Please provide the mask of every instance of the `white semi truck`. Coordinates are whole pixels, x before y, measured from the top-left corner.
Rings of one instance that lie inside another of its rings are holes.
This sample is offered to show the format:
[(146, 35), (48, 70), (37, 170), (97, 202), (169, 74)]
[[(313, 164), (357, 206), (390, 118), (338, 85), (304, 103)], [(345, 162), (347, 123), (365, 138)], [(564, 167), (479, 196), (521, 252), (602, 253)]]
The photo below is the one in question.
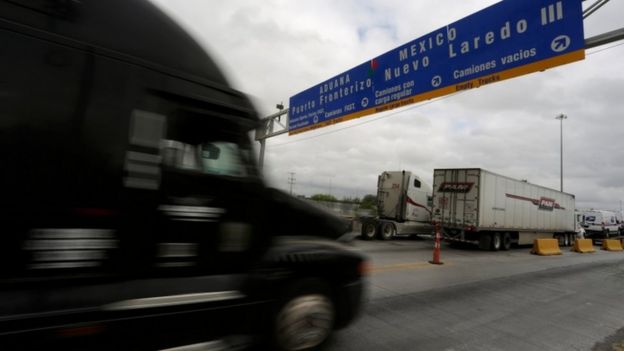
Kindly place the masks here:
[(451, 242), (463, 242), (477, 244), (481, 249), (500, 250), (508, 250), (512, 244), (531, 244), (535, 238), (558, 238), (561, 246), (571, 245), (576, 235), (575, 228), (575, 199), (574, 195), (503, 176), (481, 169), (472, 169), (435, 169), (433, 180), (433, 204), (432, 211), (433, 221), (441, 224), (444, 239)]
[(432, 230), (431, 219), (431, 205), (432, 187), (416, 175), (408, 171), (386, 171), (378, 176), (377, 199), (377, 217), (367, 217), (361, 218), (362, 224), (362, 238), (369, 240), (376, 238), (386, 240), (395, 236), (421, 234), (430, 234)]

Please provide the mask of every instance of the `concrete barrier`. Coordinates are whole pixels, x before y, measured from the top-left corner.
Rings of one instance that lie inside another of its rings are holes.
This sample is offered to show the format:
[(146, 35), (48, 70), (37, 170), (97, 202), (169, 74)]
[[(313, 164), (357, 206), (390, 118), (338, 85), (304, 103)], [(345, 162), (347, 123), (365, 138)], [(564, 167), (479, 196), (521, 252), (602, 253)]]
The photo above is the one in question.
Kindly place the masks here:
[(576, 239), (574, 243), (573, 248), (570, 250), (572, 251), (580, 253), (594, 253), (595, 251), (592, 239)]
[(602, 249), (608, 251), (624, 251), (624, 249), (620, 240), (614, 239), (604, 239), (602, 242)]
[(562, 255), (559, 245), (558, 239), (535, 239), (534, 242), (533, 248), (531, 252), (533, 254), (545, 256), (556, 255)]

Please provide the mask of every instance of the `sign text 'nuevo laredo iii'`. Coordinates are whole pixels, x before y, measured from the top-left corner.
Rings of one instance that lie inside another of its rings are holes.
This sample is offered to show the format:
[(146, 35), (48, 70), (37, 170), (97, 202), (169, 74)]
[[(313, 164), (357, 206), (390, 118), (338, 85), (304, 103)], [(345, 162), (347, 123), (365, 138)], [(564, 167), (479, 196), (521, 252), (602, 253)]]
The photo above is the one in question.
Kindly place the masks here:
[(293, 134), (364, 116), (491, 83), (583, 59), (584, 55), (584, 42), (581, 0), (504, 0), (472, 15), (403, 45), (304, 91), (290, 98), (289, 115), (289, 133)]

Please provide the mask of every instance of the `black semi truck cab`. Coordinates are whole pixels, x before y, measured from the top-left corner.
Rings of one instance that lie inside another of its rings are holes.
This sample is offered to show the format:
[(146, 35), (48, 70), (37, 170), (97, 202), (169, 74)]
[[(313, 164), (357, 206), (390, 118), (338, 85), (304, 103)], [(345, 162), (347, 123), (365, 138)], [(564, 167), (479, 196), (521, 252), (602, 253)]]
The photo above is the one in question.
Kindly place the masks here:
[(0, 64), (3, 73), (0, 77), (0, 229), (0, 350), (58, 347), (62, 349), (163, 349), (189, 345), (237, 347), (259, 341), (280, 349), (310, 349), (322, 344), (332, 330), (349, 324), (361, 305), (366, 259), (356, 250), (335, 240), (349, 229), (345, 222), (281, 192), (267, 187), (255, 166), (249, 134), (258, 124), (258, 116), (247, 97), (231, 88), (221, 71), (200, 46), (149, 2), (136, 0), (80, 1), (54, 0), (0, 1)]

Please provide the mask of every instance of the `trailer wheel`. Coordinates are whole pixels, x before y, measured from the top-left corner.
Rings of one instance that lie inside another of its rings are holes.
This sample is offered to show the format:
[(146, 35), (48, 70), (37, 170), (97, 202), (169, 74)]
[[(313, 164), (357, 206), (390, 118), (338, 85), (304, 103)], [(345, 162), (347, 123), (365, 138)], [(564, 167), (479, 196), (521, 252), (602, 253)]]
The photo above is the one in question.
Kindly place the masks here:
[(396, 229), (393, 223), (387, 222), (382, 222), (380, 226), (380, 232), (379, 230), (380, 239), (384, 240), (388, 240), (392, 238), (393, 238), (396, 233)]
[(501, 249), (504, 250), (509, 250), (511, 247), (511, 241), (512, 241), (510, 233), (504, 233), (502, 237), (502, 244)]
[(366, 240), (372, 240), (376, 237), (377, 231), (377, 226), (375, 222), (373, 221), (368, 221), (364, 223), (363, 222), (361, 233), (362, 238)]
[(501, 234), (497, 232), (492, 234), (491, 245), (490, 249), (493, 251), (497, 251), (501, 249), (502, 243)]

